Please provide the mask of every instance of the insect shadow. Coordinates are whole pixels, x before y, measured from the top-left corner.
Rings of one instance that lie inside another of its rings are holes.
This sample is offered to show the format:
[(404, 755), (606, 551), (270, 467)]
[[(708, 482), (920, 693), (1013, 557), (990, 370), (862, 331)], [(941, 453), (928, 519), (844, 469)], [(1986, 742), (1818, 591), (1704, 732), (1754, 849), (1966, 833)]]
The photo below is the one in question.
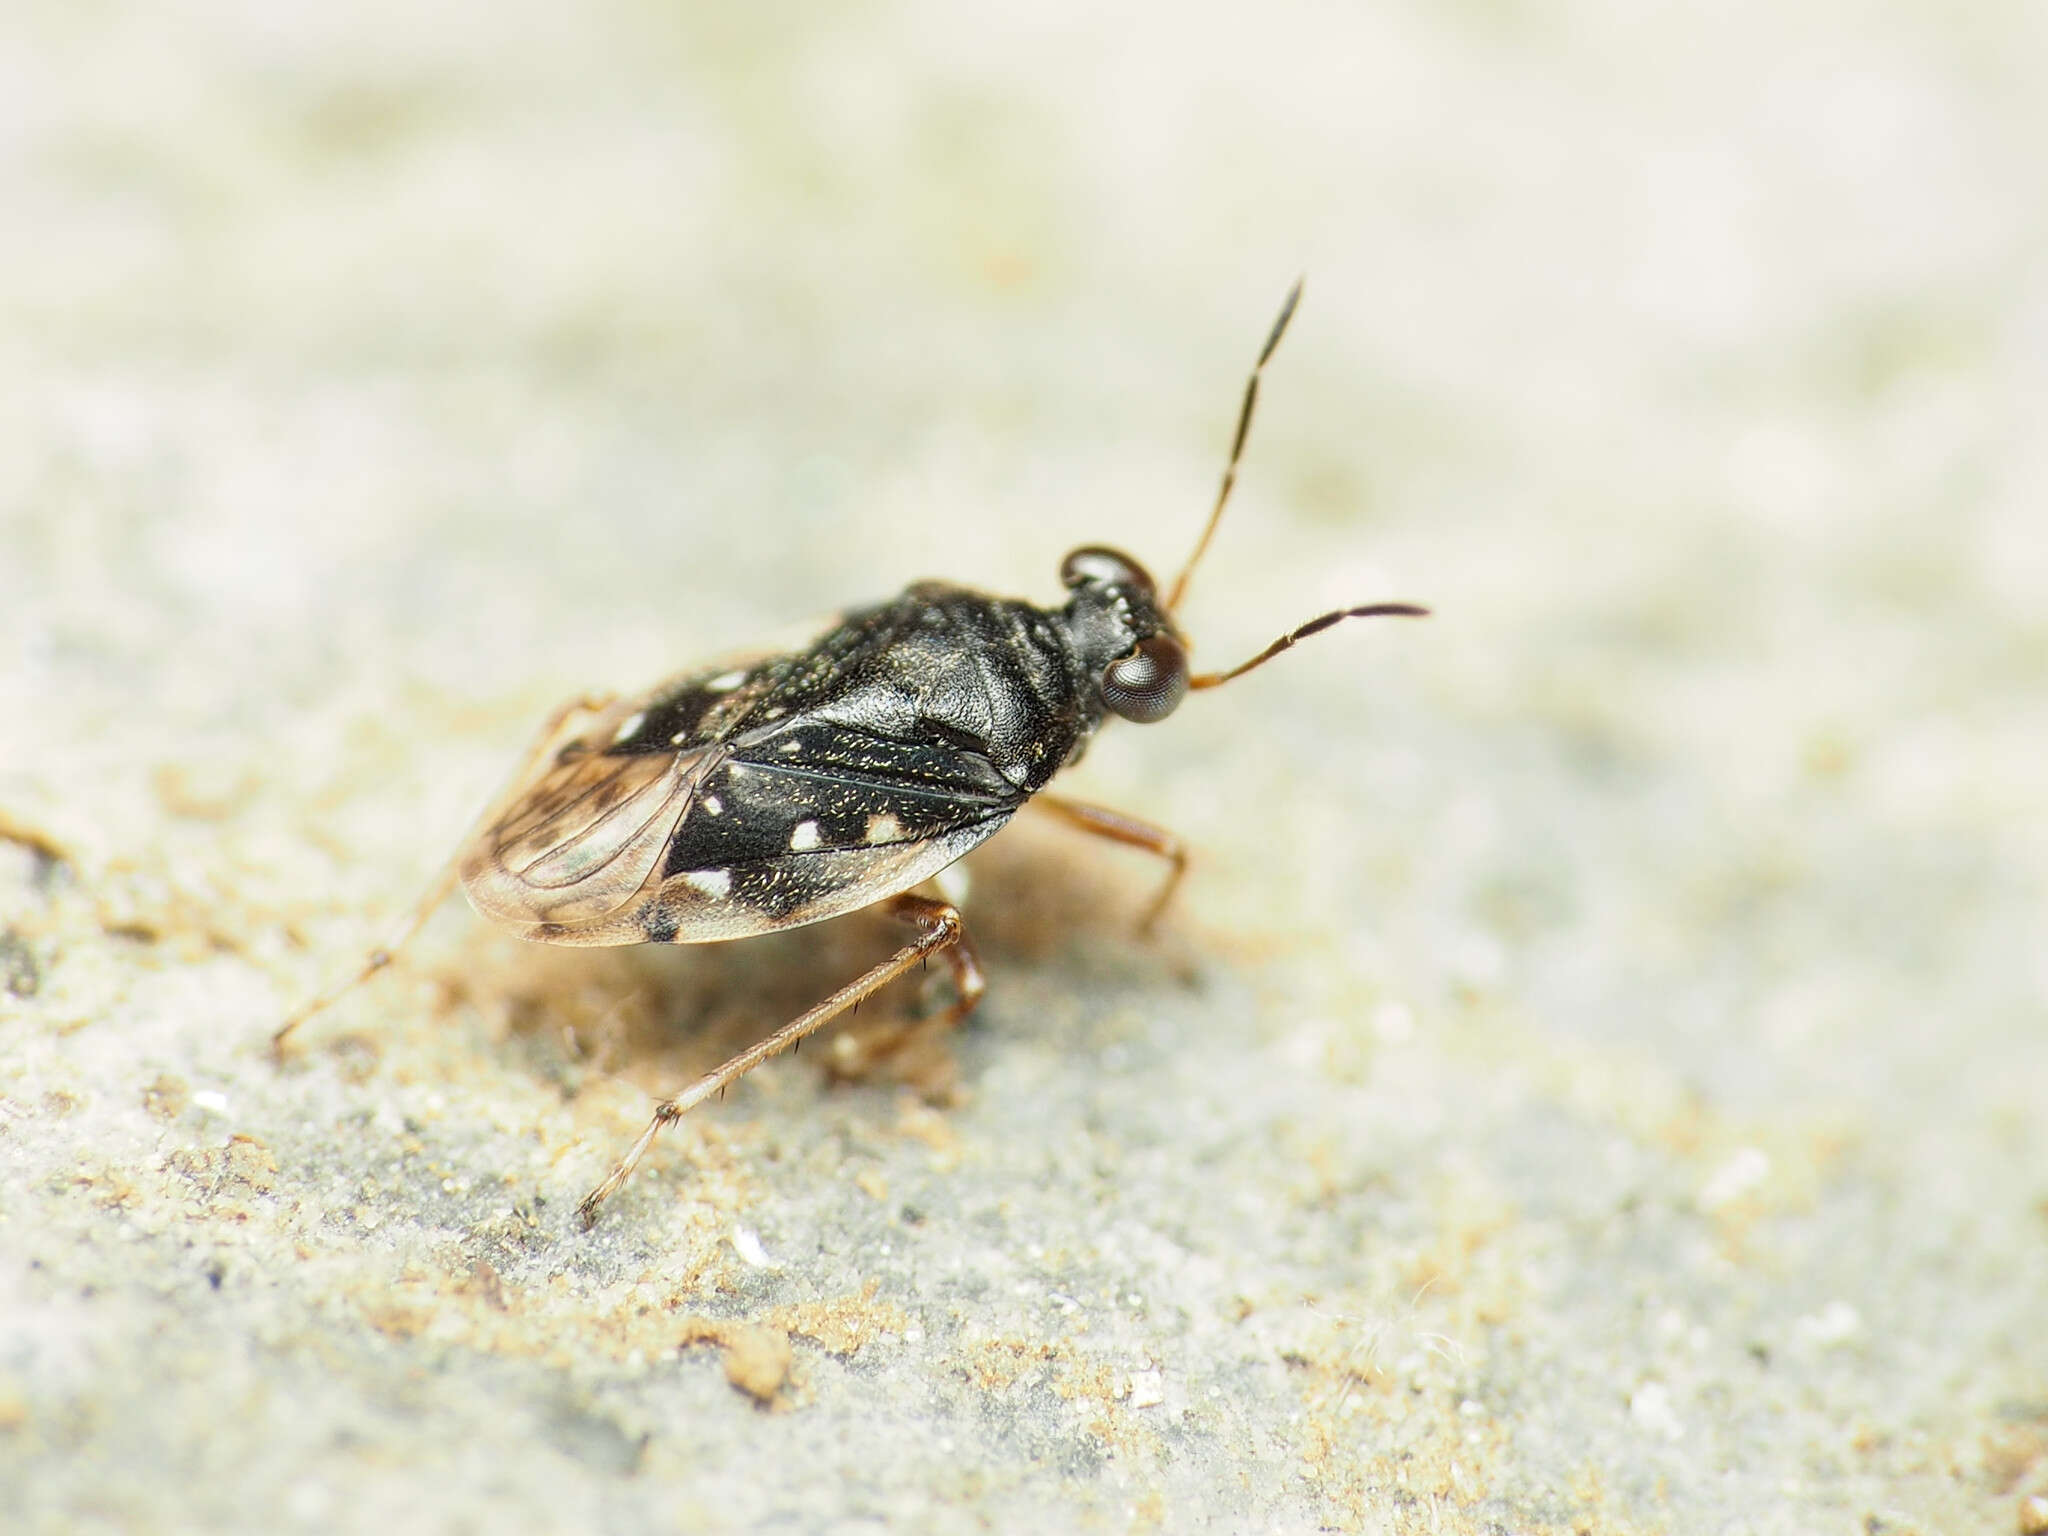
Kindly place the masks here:
[[(761, 1036), (763, 1019), (792, 1016), (901, 939), (899, 926), (882, 912), (862, 911), (818, 927), (765, 935), (744, 945), (628, 946), (590, 953), (523, 944), (492, 960), (490, 981), (455, 983), (474, 1003), (498, 1007), (535, 1068), (571, 1096), (592, 1076), (624, 1078), (652, 1092), (706, 1073)], [(1158, 877), (1144, 860), (1076, 860), (1070, 833), (1047, 818), (1027, 816), (962, 863), (971, 894), (962, 902), (983, 958), (1007, 978), (1026, 983), (1034, 973), (1150, 991), (1196, 983), (1203, 946), (1181, 922), (1139, 932)], [(959, 1103), (961, 1082), (954, 1031), (940, 1026), (956, 992), (942, 966), (908, 974), (820, 1032), (802, 1058), (832, 1084), (901, 1085), (940, 1105)], [(985, 1025), (986, 1003), (961, 1022), (969, 1030)]]

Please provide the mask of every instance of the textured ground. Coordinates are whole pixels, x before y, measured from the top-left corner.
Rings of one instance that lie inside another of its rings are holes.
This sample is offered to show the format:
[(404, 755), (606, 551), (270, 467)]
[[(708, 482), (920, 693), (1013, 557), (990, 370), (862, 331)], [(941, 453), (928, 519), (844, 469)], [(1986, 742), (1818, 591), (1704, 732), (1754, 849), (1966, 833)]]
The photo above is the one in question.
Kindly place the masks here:
[[(0, 37), (0, 1491), (9, 1529), (2008, 1532), (2048, 1523), (2048, 531), (2048, 97), (2041, 7), (1921, 3), (1327, 9), (861, 6), (568, 5), (104, 8), (28, 0)], [(746, 946), (652, 953), (531, 951), (448, 905), (403, 965), (317, 1023), (283, 1069), (264, 1050), (279, 1014), (364, 950), (414, 895), (544, 712), (930, 573), (1049, 599), (1064, 549), (1108, 539), (1170, 569), (1207, 507), (1243, 371), (1288, 281), (1310, 293), (1272, 376), (1238, 504), (1185, 615), (1207, 662), (1231, 661), (1331, 600), (1417, 597), (1437, 618), (1337, 634), (1156, 728), (1106, 735), (1073, 788), (1182, 830), (1201, 862), (1159, 939), (1133, 939), (1145, 861), (1021, 821), (972, 870), (990, 999), (951, 1053), (837, 1084), (830, 1043), (772, 1067), (677, 1128), (591, 1236), (569, 1211), (667, 1085), (814, 999), (891, 940), (863, 919)]]

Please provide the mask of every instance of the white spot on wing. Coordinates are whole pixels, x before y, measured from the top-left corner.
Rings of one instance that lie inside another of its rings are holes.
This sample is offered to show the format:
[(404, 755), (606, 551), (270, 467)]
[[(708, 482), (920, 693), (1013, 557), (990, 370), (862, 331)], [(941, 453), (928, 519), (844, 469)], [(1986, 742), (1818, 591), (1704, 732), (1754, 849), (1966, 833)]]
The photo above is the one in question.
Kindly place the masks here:
[(612, 739), (612, 745), (623, 744), (636, 736), (646, 722), (646, 713), (642, 711), (633, 714), (619, 726)]
[(892, 813), (879, 813), (870, 816), (867, 820), (865, 831), (865, 842), (871, 845), (882, 844), (900, 839), (902, 832), (901, 824)]
[(789, 847), (794, 851), (807, 851), (818, 848), (822, 841), (818, 822), (814, 820), (806, 820), (797, 824), (790, 836)]
[(703, 685), (707, 692), (727, 692), (736, 688), (745, 681), (748, 674), (744, 669), (737, 669), (718, 675)]
[(685, 884), (709, 897), (722, 900), (729, 894), (731, 886), (731, 876), (729, 871), (724, 869), (712, 869), (688, 872), (681, 877)]
[(723, 809), (721, 800), (716, 795), (705, 795), (701, 802), (707, 814), (715, 816), (721, 814)]

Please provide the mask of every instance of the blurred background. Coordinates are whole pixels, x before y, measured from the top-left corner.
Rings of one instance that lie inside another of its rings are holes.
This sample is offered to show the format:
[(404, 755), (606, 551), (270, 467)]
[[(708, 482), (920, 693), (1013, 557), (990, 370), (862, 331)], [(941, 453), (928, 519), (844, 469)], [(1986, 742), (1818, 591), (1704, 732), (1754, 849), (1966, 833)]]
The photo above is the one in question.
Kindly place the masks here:
[[(16, 0), (0, 38), (0, 992), (0, 1492), (39, 1529), (325, 1526), (1022, 1529), (1039, 1516), (1118, 1529), (2048, 1530), (2048, 848), (2040, 784), (2048, 750), (2047, 12), (2025, 4), (1424, 5), (1233, 7), (838, 5), (83, 6)], [(990, 1002), (937, 1075), (834, 1089), (807, 1054), (679, 1129), (597, 1235), (573, 1238), (565, 1210), (692, 1056), (678, 1023), (710, 1015), (737, 1040), (866, 963), (876, 931), (661, 956), (534, 956), (449, 906), (408, 968), (348, 1003), (285, 1071), (261, 1047), (280, 1012), (364, 949), (415, 895), (548, 707), (579, 691), (642, 688), (695, 659), (932, 575), (1050, 602), (1067, 548), (1109, 542), (1170, 574), (1212, 499), (1247, 367), (1296, 275), (1308, 293), (1267, 381), (1236, 501), (1183, 615), (1205, 665), (1229, 664), (1333, 602), (1410, 598), (1434, 619), (1341, 630), (1154, 729), (1108, 732), (1071, 790), (1173, 826), (1199, 860), (1159, 944), (1126, 935), (1150, 870), (1021, 824), (978, 876)], [(760, 1414), (713, 1363), (741, 1325), (796, 1343)]]

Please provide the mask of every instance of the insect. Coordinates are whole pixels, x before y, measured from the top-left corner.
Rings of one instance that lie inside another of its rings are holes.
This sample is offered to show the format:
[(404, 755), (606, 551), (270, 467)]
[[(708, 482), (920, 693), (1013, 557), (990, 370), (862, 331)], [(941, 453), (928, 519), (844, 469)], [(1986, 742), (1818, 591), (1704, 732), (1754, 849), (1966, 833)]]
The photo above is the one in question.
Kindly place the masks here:
[(914, 930), (902, 947), (809, 1009), (657, 1105), (646, 1129), (578, 1208), (585, 1225), (626, 1180), (663, 1126), (934, 956), (950, 967), (955, 998), (933, 1022), (943, 1028), (973, 1011), (986, 985), (957, 907), (918, 888), (995, 833), (1033, 799), (1078, 829), (1157, 854), (1170, 870), (1145, 915), (1147, 927), (1166, 905), (1187, 867), (1185, 848), (1171, 833), (1124, 814), (1044, 793), (1110, 716), (1145, 725), (1169, 717), (1189, 692), (1221, 687), (1346, 618), (1426, 615), (1422, 606), (1388, 601), (1324, 612), (1225, 672), (1195, 672), (1175, 613), (1229, 503), (1264, 372), (1298, 305), (1298, 281), (1272, 327), (1248, 379), (1220, 490), (1190, 558), (1164, 595), (1137, 560), (1106, 546), (1076, 548), (1061, 563), (1065, 602), (1046, 608), (937, 581), (918, 582), (890, 601), (849, 612), (803, 649), (698, 667), (635, 699), (582, 698), (560, 708), (428, 895), (355, 975), (306, 1004), (276, 1032), (276, 1042), (386, 964), (459, 880), (476, 911), (532, 941), (573, 945), (722, 942), (797, 927), (879, 904)]

